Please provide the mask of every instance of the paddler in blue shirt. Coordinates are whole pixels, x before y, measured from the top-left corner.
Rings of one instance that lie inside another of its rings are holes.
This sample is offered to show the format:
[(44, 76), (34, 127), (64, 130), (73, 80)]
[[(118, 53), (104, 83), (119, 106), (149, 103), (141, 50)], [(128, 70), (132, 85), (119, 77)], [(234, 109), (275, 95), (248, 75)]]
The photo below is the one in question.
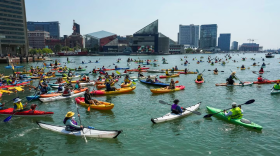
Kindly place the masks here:
[[(78, 126), (76, 121), (75, 120), (75, 116), (74, 118), (75, 113), (70, 111), (66, 114), (66, 115), (63, 122), (66, 126), (65, 129), (67, 131), (78, 131), (83, 130), (83, 126), (82, 125)], [(80, 117), (80, 114), (78, 114), (78, 117)]]
[(179, 101), (180, 100), (176, 99), (175, 98), (174, 103), (171, 107), (171, 112), (175, 114), (181, 114), (183, 112), (182, 108), (178, 105)]

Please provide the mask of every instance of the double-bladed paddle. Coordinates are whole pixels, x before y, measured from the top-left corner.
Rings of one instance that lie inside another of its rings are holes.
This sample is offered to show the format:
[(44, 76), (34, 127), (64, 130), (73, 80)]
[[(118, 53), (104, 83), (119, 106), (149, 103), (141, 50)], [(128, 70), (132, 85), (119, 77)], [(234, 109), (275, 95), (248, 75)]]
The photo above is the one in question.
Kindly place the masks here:
[[(203, 117), (205, 118), (211, 117), (216, 114), (217, 114), (226, 110), (232, 109), (233, 108), (229, 108), (227, 109), (226, 109), (222, 111), (212, 114), (208, 114)], [(252, 99), (248, 101), (245, 103), (240, 105), (246, 105), (254, 103), (255, 101), (256, 100)]]
[[(192, 111), (184, 108), (183, 109), (191, 112), (197, 115), (201, 115), (201, 113), (196, 111)], [(170, 104), (162, 100), (159, 100), (159, 103), (169, 105), (173, 105), (171, 104)]]

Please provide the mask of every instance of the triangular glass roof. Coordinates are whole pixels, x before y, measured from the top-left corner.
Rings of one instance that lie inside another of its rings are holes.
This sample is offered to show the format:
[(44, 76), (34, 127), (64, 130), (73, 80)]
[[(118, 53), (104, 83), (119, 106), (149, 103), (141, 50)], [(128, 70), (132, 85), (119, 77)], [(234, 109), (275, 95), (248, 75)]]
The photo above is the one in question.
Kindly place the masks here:
[(105, 45), (106, 46), (118, 46), (118, 38), (115, 39)]
[(158, 32), (158, 20), (157, 20), (153, 22), (141, 29), (135, 33), (133, 34), (157, 34)]

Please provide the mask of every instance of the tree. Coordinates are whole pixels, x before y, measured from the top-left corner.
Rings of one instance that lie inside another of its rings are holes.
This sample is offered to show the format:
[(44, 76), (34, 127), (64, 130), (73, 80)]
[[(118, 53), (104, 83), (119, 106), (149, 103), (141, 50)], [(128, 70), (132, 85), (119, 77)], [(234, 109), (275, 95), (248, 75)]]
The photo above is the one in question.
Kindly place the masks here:
[(55, 45), (54, 49), (55, 47), (55, 52), (59, 52), (63, 49), (62, 48), (60, 44), (59, 44)]
[(193, 49), (189, 48), (187, 50), (186, 48), (186, 53), (192, 53), (193, 51)]
[(48, 48), (43, 48), (42, 51), (43, 54), (47, 54), (48, 52)]
[(73, 51), (73, 48), (68, 48), (67, 52), (68, 51)]
[(42, 54), (43, 53), (41, 49), (39, 49), (35, 52), (38, 54)]
[(88, 51), (86, 48), (82, 48), (82, 52), (84, 52)]

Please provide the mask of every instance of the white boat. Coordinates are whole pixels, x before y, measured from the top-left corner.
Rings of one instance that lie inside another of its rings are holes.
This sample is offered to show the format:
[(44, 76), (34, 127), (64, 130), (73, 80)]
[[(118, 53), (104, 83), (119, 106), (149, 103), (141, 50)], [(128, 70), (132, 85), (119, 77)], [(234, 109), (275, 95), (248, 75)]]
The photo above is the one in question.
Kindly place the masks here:
[(161, 117), (157, 118), (152, 118), (151, 120), (155, 125), (155, 123), (159, 123), (172, 120), (186, 116), (191, 114), (193, 113), (189, 111), (194, 111), (198, 109), (201, 103), (201, 102), (198, 103), (192, 106), (185, 108), (185, 111), (183, 113), (179, 114), (169, 113)]
[(84, 94), (84, 92), (77, 93), (75, 94), (72, 92), (70, 96), (65, 96), (59, 95), (61, 96), (57, 96), (46, 98), (40, 98), (38, 99), (42, 102), (50, 102), (54, 101), (67, 99), (79, 96)]
[(119, 130), (101, 130), (86, 128), (83, 129), (83, 131), (66, 131), (65, 128), (67, 126), (57, 126), (44, 123), (40, 122), (37, 122), (38, 125), (43, 128), (49, 130), (60, 133), (64, 134), (77, 136), (81, 137), (83, 136), (87, 137), (100, 138), (117, 138), (117, 136), (123, 131)]
[(80, 83), (81, 86), (92, 86), (96, 83), (93, 81), (85, 83)]
[(280, 93), (280, 90), (271, 89), (271, 94), (275, 94)]
[[(135, 76), (131, 76), (133, 77), (130, 77), (130, 79), (138, 79), (142, 80), (143, 79), (147, 79), (147, 77), (145, 76), (139, 77)], [(156, 75), (150, 75), (151, 80), (152, 79), (154, 79), (158, 76)]]

